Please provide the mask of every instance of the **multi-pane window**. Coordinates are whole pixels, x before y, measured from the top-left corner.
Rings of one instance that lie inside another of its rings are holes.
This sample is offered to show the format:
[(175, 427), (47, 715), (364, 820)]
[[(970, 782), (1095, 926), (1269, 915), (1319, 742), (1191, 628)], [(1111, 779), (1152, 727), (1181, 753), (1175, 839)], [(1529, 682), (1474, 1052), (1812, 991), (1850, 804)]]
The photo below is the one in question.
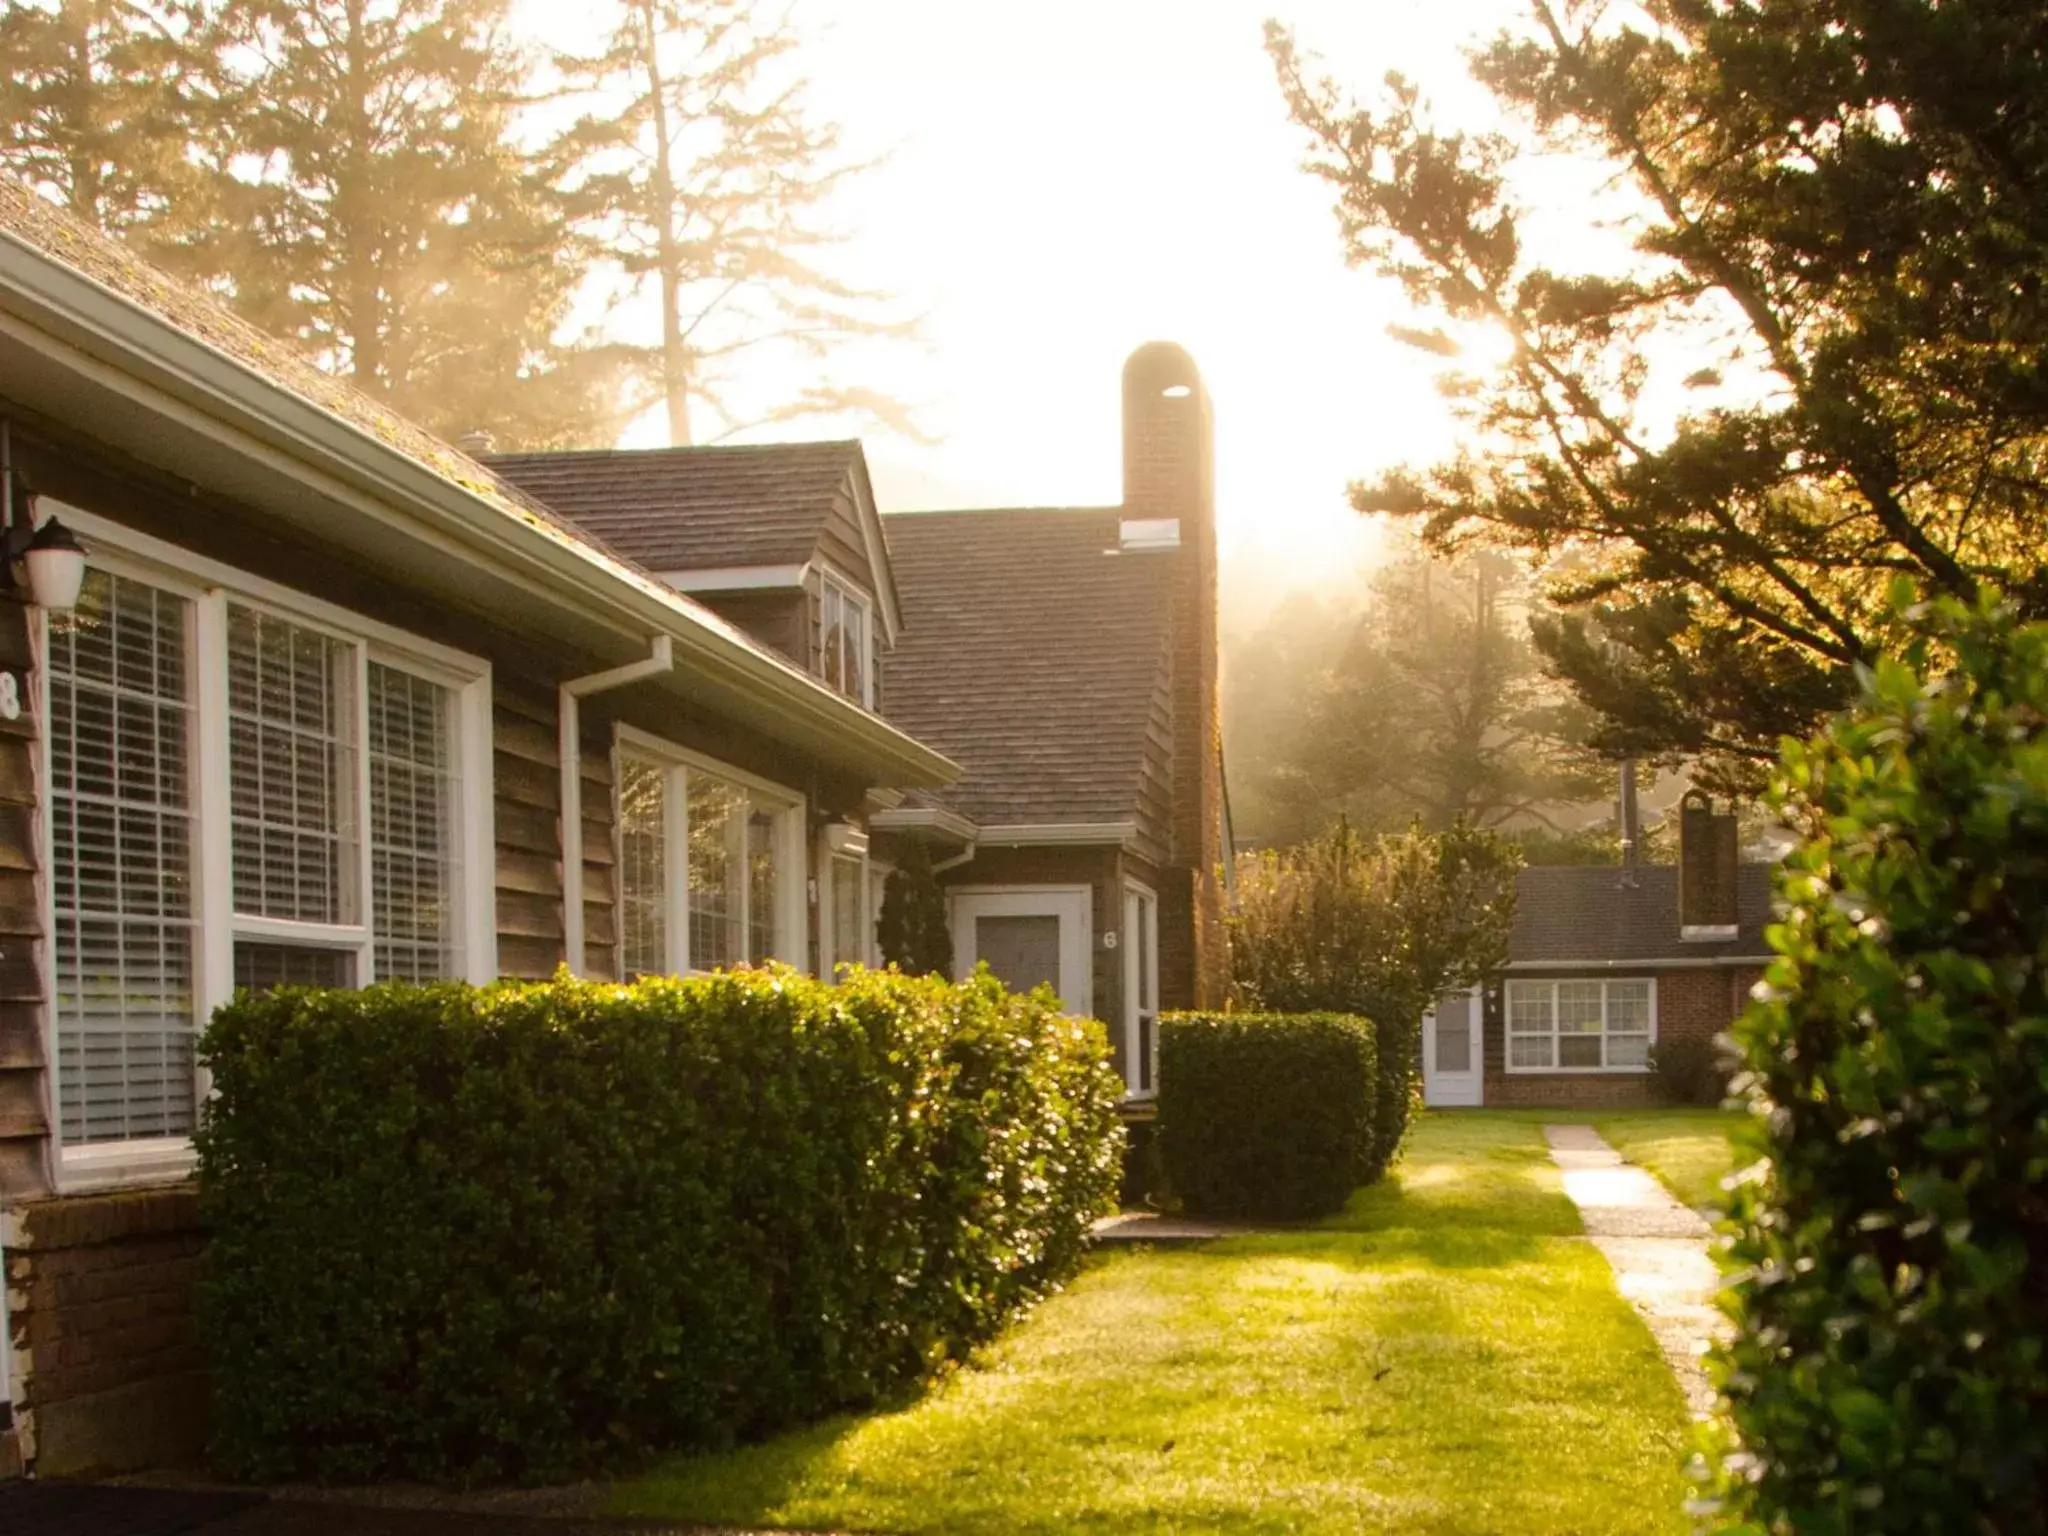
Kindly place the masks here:
[(870, 959), (871, 925), (867, 907), (868, 874), (866, 860), (857, 854), (835, 853), (830, 860), (831, 943), (828, 968), (851, 964), (868, 964)]
[(1646, 978), (1606, 980), (1510, 981), (1506, 985), (1507, 1066), (1509, 1071), (1640, 1071), (1647, 1067), (1653, 1030), (1654, 982)]
[(788, 953), (788, 918), (783, 910), (786, 879), (792, 879), (790, 837), (801, 817), (795, 800), (737, 783), (713, 771), (662, 758), (653, 748), (619, 752), (619, 863), (622, 970), (629, 976), (758, 964)]
[(47, 670), (58, 1112), (63, 1143), (184, 1136), (193, 1126), (195, 1034), (192, 749), (191, 615), (186, 600), (143, 583), (94, 570), (87, 577), (74, 616), (50, 633)]
[(870, 661), (870, 611), (867, 599), (851, 587), (827, 573), (822, 578), (820, 601), (820, 674), (829, 685), (856, 702), (872, 706), (869, 688)]
[(1156, 1091), (1158, 1006), (1157, 899), (1152, 892), (1133, 886), (1125, 891), (1125, 966), (1127, 1087), (1132, 1096), (1147, 1097)]
[(74, 614), (51, 620), (47, 677), (56, 1076), (62, 1140), (68, 1145), (183, 1137), (193, 1128), (196, 1028), (233, 987), (349, 986), (377, 978), (427, 980), (459, 974), (462, 816), (456, 688), (372, 652), (364, 640), (216, 594), (189, 597), (142, 579), (94, 568)]

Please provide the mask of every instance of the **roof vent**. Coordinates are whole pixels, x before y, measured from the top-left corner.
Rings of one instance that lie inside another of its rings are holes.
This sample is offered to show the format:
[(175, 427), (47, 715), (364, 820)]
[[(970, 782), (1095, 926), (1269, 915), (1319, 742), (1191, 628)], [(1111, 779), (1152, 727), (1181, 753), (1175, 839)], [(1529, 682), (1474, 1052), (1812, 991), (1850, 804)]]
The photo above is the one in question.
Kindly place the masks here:
[(1180, 520), (1176, 518), (1149, 518), (1145, 519), (1121, 519), (1119, 526), (1119, 547), (1122, 552), (1173, 551), (1180, 547)]

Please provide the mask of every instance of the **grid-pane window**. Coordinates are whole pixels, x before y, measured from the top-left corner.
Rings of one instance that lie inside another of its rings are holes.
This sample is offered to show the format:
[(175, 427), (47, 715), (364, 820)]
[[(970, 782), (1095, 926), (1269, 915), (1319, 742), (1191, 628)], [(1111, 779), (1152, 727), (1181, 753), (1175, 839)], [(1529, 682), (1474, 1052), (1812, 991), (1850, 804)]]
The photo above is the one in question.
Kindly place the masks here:
[(868, 920), (866, 906), (867, 873), (864, 859), (854, 855), (836, 854), (830, 862), (832, 933), (830, 962), (832, 966), (867, 963), (869, 953)]
[(1647, 1067), (1653, 1027), (1654, 983), (1646, 978), (1608, 980), (1510, 981), (1505, 989), (1509, 1070), (1636, 1071)]
[(235, 604), (229, 609), (227, 650), (234, 907), (239, 914), (326, 924), (349, 923), (354, 797), (352, 675), (353, 647), (312, 628)]
[(447, 687), (374, 661), (368, 665), (368, 764), (370, 783), (370, 846), (376, 974), (380, 980), (432, 981), (456, 974), (454, 892), (457, 781), (453, 750), (453, 692)]
[(192, 1129), (194, 1102), (194, 998), (191, 774), (192, 701), (188, 603), (169, 592), (100, 571), (89, 572), (73, 617), (51, 627), (48, 661), (55, 1023), (60, 1135), (67, 1144), (185, 1135)]
[(746, 932), (746, 958), (749, 964), (761, 965), (775, 956), (777, 945), (777, 887), (780, 876), (777, 846), (777, 816), (750, 804), (746, 824), (746, 874), (748, 890)]
[(856, 702), (868, 704), (867, 677), (869, 669), (869, 610), (866, 598), (829, 575), (822, 578), (820, 597), (820, 673), (827, 684)]
[(619, 809), (620, 965), (626, 979), (669, 972), (667, 909), (667, 788), (670, 776), (666, 769), (636, 758), (622, 756), (619, 767)]
[(688, 964), (697, 971), (738, 965), (746, 955), (744, 852), (748, 821), (746, 796), (742, 790), (707, 774), (689, 772), (687, 789), (689, 858), (688, 879), (689, 942)]
[(354, 955), (345, 950), (323, 946), (246, 941), (237, 942), (234, 951), (234, 980), (236, 988), (263, 992), (282, 987), (312, 987), (345, 988), (354, 985)]

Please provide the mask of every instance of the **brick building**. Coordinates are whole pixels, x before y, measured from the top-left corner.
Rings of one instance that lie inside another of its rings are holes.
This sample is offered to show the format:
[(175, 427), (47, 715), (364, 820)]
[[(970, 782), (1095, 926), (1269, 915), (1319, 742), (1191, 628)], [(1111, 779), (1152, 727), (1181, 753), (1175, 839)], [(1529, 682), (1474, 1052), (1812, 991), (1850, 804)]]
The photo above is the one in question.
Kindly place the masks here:
[(1508, 964), (1493, 982), (1444, 1003), (1425, 1025), (1425, 1095), (1430, 1104), (1594, 1108), (1650, 1106), (1661, 1101), (1654, 1065), (1659, 1051), (1704, 1050), (1741, 1012), (1769, 954), (1763, 932), (1771, 917), (1771, 865), (1739, 861), (1736, 819), (1693, 790), (1681, 801), (1679, 864), (1531, 868), (1519, 872)]

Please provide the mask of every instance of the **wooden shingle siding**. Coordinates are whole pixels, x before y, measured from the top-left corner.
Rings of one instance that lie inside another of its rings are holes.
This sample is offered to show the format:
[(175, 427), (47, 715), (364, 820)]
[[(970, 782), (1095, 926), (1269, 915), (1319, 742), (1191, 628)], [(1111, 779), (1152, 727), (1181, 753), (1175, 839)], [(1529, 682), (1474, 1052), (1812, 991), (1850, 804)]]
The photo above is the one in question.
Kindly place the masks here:
[(1173, 848), (1175, 778), (1173, 697), (1168, 639), (1162, 637), (1160, 661), (1147, 715), (1136, 802), (1136, 837), (1133, 850), (1156, 866), (1171, 860)]
[(493, 752), (498, 972), (509, 977), (542, 978), (552, 975), (563, 959), (559, 757), (553, 698), (542, 688), (498, 676), (493, 683)]
[(611, 724), (607, 721), (584, 720), (581, 746), (582, 856), (581, 887), (584, 918), (584, 974), (595, 979), (617, 979), (618, 932), (616, 918), (617, 889), (614, 841), (615, 803)]
[(35, 695), (27, 628), (30, 613), (21, 602), (0, 598), (0, 663), (21, 681), (24, 706), (15, 720), (0, 719), (0, 1201), (46, 1192), (49, 1179), (42, 1148), (49, 1129), (43, 1035), (39, 1024), (46, 997), (39, 952), (43, 939), (37, 884), (39, 837), (36, 785), (37, 723), (30, 702)]

